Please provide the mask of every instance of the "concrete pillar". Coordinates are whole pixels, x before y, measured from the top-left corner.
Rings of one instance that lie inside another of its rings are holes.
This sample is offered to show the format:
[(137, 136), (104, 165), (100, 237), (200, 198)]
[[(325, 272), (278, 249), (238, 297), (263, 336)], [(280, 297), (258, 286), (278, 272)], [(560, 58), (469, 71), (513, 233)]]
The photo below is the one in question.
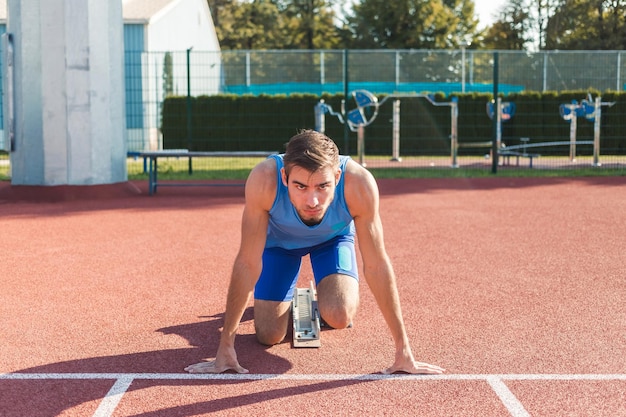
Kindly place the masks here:
[(122, 15), (122, 0), (7, 0), (8, 17), (7, 32), (12, 35), (14, 54), (14, 82), (15, 150), (11, 153), (12, 185), (87, 185), (119, 183), (127, 181), (125, 126), (123, 24)]

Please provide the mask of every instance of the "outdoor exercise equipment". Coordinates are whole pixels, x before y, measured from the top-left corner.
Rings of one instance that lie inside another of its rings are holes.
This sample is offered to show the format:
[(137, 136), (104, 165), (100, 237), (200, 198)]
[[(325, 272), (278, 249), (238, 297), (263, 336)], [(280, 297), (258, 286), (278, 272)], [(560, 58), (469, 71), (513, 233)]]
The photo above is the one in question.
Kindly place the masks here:
[[(449, 106), (451, 110), (451, 151), (452, 167), (457, 167), (458, 135), (458, 98), (452, 97), (451, 102), (438, 102), (434, 100), (434, 95), (428, 94), (393, 94), (385, 96), (382, 100), (378, 101), (377, 97), (367, 90), (355, 90), (352, 94), (357, 107), (346, 114), (347, 123), (351, 131), (357, 132), (357, 145), (360, 165), (365, 166), (364, 157), (365, 150), (364, 145), (364, 128), (372, 123), (377, 117), (379, 108), (388, 100), (393, 99), (392, 134), (392, 156), (391, 161), (401, 161), (400, 152), (400, 98), (424, 98), (434, 106)], [(338, 118), (342, 124), (346, 123), (343, 117), (345, 113), (345, 102), (342, 100), (342, 113), (336, 112), (321, 99), (315, 106), (315, 129), (320, 132), (325, 133), (325, 114), (327, 113)]]
[[(516, 110), (515, 103), (507, 102), (502, 102), (501, 98), (497, 97), (496, 101), (492, 100), (486, 103), (486, 109), (487, 115), (492, 121), (495, 115), (496, 118), (496, 148), (499, 153), (502, 148), (502, 123), (511, 119), (514, 115)], [(466, 142), (458, 145), (459, 148), (489, 148), (493, 146), (493, 140), (478, 142)], [(453, 159), (453, 165), (456, 163)], [(495, 109), (499, 109), (496, 113)], [(486, 155), (487, 158), (490, 155)]]
[[(493, 100), (489, 101), (486, 106), (487, 115), (492, 121), (495, 114), (496, 120), (496, 132), (497, 150), (501, 149), (502, 139), (502, 123), (507, 121), (511, 119), (515, 114), (516, 108), (515, 103), (509, 102), (502, 102), (502, 98), (498, 97), (495, 101)], [(496, 107), (499, 111), (495, 111)]]
[[(612, 107), (616, 102), (602, 102), (601, 97), (592, 98), (591, 94), (588, 94), (587, 99), (580, 100), (580, 103), (573, 99), (571, 103), (560, 104), (559, 108), (559, 112), (562, 118), (570, 123), (570, 161), (574, 162), (576, 158), (576, 144), (593, 144), (593, 166), (600, 166), (599, 158), (600, 144), (601, 110), (602, 106)], [(576, 141), (577, 133), (577, 117), (584, 117), (589, 121), (594, 123), (594, 137), (593, 141)]]

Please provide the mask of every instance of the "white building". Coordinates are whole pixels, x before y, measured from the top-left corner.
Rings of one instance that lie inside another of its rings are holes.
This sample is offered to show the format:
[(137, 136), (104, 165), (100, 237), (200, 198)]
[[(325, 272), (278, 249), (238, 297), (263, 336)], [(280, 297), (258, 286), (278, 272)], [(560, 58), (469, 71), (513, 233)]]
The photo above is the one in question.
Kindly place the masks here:
[[(166, 54), (171, 58), (171, 86), (173, 94), (186, 95), (188, 90), (187, 77), (191, 73), (193, 78), (202, 79), (202, 83), (191, 85), (190, 93), (194, 95), (215, 94), (220, 91), (221, 73), (220, 46), (208, 5), (206, 0), (120, 0), (123, 4), (125, 65), (126, 99), (126, 121), (129, 152), (160, 148), (160, 110), (166, 93), (164, 89), (164, 73)], [(7, 0), (0, 0), (0, 34), (6, 33), (7, 13)], [(196, 68), (202, 68), (203, 74), (194, 73), (194, 61)], [(0, 145), (4, 145), (4, 130), (0, 136)], [(5, 63), (3, 54), (0, 58), (0, 64)], [(0, 127), (4, 127), (3, 118), (0, 118)]]

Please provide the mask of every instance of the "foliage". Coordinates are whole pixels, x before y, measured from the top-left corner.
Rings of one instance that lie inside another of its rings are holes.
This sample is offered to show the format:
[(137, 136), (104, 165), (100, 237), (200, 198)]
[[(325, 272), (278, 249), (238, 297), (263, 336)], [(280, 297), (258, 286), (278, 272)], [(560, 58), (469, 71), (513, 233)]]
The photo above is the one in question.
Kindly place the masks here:
[[(222, 49), (373, 49), (384, 48), (407, 49), (442, 49), (471, 44), (470, 48), (510, 50), (566, 49), (591, 50), (622, 50), (626, 48), (626, 3), (622, 0), (512, 0), (496, 11), (498, 19), (489, 27), (480, 30), (474, 12), (474, 0), (362, 0), (353, 3), (351, 8), (338, 0), (208, 0)], [(343, 13), (338, 15), (338, 10), (343, 5)]]
[(282, 33), (284, 29), (284, 23), (281, 18), (279, 11), (274, 3), (263, 1), (255, 1), (251, 2), (233, 2), (222, 6), (219, 12), (219, 24), (216, 29), (220, 43), (221, 49), (270, 49), (279, 47), (282, 42)]
[(546, 49), (571, 49), (618, 50), (626, 49), (626, 2), (620, 1), (562, 0), (560, 7), (550, 19), (546, 31)]
[(293, 0), (289, 1), (277, 1), (281, 14), (285, 20), (286, 25), (285, 40), (283, 47), (287, 49), (331, 49), (340, 46), (340, 39), (338, 29), (334, 24), (335, 17), (335, 13), (332, 7), (334, 1), (330, 0)]
[(173, 95), (174, 91), (173, 66), (173, 61), (171, 52), (166, 52), (164, 56), (163, 69), (163, 90), (166, 97)]
[(421, 0), (365, 0), (354, 5), (353, 14), (348, 20), (353, 38), (351, 48), (374, 48), (435, 49), (454, 47), (465, 42), (467, 37), (472, 35), (476, 31), (477, 21), (474, 16), (474, 3), (470, 0), (449, 0), (443, 1)]
[(339, 46), (340, 39), (338, 30), (334, 25), (335, 14), (333, 9), (331, 0), (302, 0), (282, 1), (254, 0), (250, 1), (238, 0), (231, 1), (217, 0), (209, 0), (218, 37), (222, 49), (327, 49)]
[[(192, 132), (187, 131), (186, 97), (170, 97), (164, 102), (162, 130), (164, 149), (184, 148), (196, 151), (282, 151), (286, 140), (299, 130), (315, 128), (314, 107), (321, 97), (314, 95), (243, 96), (218, 95), (192, 98)], [(560, 93), (551, 92), (541, 93), (533, 92), (513, 93), (506, 96), (505, 101), (516, 103), (516, 115), (502, 125), (502, 140), (509, 145), (518, 145), (521, 137), (529, 137), (534, 142), (566, 141), (569, 137), (569, 124), (561, 118), (558, 110), (560, 104), (586, 98), (588, 91), (569, 91)], [(423, 97), (402, 97), (401, 102), (401, 121), (402, 152), (403, 156), (450, 155), (451, 109), (447, 106), (433, 106)], [(493, 124), (485, 112), (486, 103), (492, 99), (491, 93), (458, 94), (459, 115), (458, 120), (458, 135), (460, 144), (482, 142), (492, 138)], [(606, 93), (602, 99), (618, 102), (614, 106), (602, 108), (602, 132), (601, 153), (625, 155), (626, 144), (621, 133), (626, 129), (626, 121), (622, 116), (626, 103), (626, 93)], [(392, 155), (391, 129), (392, 107), (389, 103), (379, 107), (378, 117), (367, 128), (367, 154)], [(345, 137), (344, 125), (335, 117), (328, 115), (325, 121), (325, 132), (337, 141), (341, 151), (346, 152), (357, 149), (355, 133)], [(578, 137), (582, 140), (592, 140), (595, 126), (582, 118), (578, 124)], [(340, 109), (343, 94), (322, 96), (333, 109)], [(548, 150), (552, 156), (566, 156), (568, 151), (565, 145)], [(462, 148), (462, 155), (482, 155), (484, 148)], [(435, 101), (448, 102), (451, 98), (435, 93)], [(585, 145), (584, 154), (590, 155), (591, 145)], [(589, 91), (595, 97), (598, 91)], [(348, 102), (347, 109), (353, 108)]]
[(525, 50), (533, 40), (529, 37), (530, 27), (530, 14), (523, 0), (513, 0), (500, 11), (500, 17), (487, 31), (484, 42), (484, 46), (488, 49), (513, 50)]
[(499, 12), (498, 20), (487, 30), (483, 46), (494, 49), (597, 50), (623, 50), (626, 46), (626, 2), (619, 0), (606, 1), (598, 0), (513, 0), (502, 8)]

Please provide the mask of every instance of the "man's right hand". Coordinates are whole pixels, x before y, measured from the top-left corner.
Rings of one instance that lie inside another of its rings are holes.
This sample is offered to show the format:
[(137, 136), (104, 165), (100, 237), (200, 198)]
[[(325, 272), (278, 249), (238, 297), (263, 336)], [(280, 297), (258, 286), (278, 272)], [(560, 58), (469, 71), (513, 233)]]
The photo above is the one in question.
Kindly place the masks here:
[(248, 370), (239, 365), (234, 348), (227, 348), (226, 352), (222, 353), (223, 349), (218, 349), (217, 355), (215, 360), (197, 363), (186, 367), (185, 371), (193, 374), (198, 373), (221, 373), (230, 370), (232, 370), (238, 373), (248, 373)]

